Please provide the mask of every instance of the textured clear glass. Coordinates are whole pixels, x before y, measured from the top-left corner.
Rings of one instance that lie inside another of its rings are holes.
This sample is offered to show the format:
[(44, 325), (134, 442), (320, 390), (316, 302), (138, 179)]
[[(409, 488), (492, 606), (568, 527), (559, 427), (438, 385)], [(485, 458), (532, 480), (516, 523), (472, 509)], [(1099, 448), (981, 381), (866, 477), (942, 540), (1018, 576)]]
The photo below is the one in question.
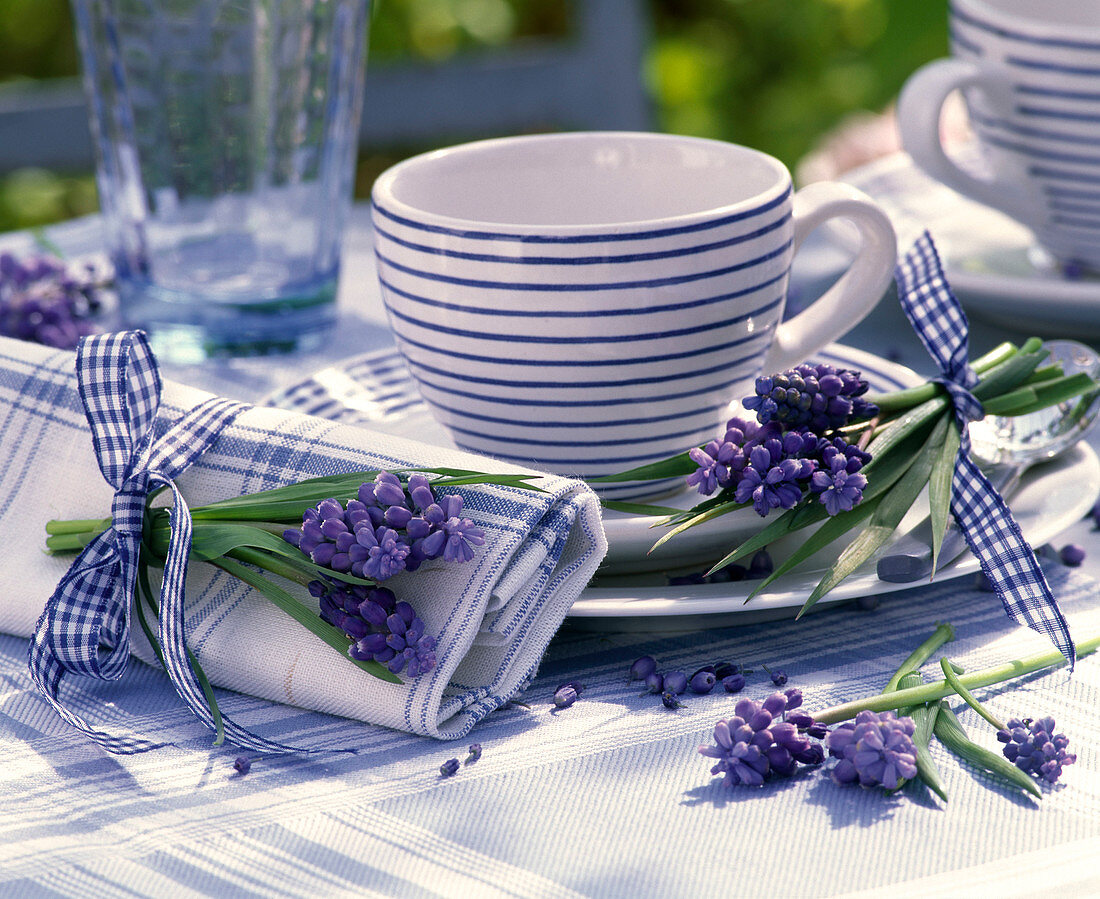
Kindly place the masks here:
[(148, 329), (158, 352), (183, 362), (214, 355), (285, 350), (317, 342), (333, 321), (343, 228), (351, 200), (362, 91), (369, 0), (72, 0), (97, 158), (97, 179), (109, 246), (119, 277), (120, 308), (124, 324)]

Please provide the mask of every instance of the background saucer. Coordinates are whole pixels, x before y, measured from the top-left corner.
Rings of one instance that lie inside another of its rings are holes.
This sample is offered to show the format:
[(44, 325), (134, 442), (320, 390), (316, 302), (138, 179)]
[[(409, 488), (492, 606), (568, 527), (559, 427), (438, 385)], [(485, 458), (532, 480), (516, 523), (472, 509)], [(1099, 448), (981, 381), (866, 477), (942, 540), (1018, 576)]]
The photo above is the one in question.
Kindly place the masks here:
[[(1017, 331), (1025, 318), (1028, 332), (1043, 336), (1100, 337), (1100, 276), (1093, 274), (1070, 279), (1036, 243), (1031, 232), (1002, 213), (968, 199), (922, 173), (905, 153), (898, 153), (845, 174), (841, 179), (864, 191), (880, 204), (896, 227), (899, 247), (909, 247), (925, 228), (931, 232), (942, 257), (948, 279), (968, 312)], [(854, 231), (842, 223), (827, 226), (831, 235), (847, 249), (855, 246)]]

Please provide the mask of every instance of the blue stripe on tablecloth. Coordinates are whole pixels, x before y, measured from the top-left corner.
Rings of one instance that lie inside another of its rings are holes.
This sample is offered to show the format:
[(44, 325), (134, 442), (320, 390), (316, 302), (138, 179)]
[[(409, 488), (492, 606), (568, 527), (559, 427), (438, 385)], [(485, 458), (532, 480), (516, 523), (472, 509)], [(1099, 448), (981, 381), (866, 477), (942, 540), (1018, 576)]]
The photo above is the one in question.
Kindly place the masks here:
[[(383, 288), (409, 301), (427, 306), (461, 312), (465, 314), (499, 317), (538, 318), (605, 318), (688, 310), (704, 307), (749, 295), (780, 282), (788, 277), (790, 271), (784, 270), (775, 276), (748, 287), (729, 292), (688, 300), (646, 306), (640, 309), (636, 307), (564, 310), (557, 308), (503, 308), (476, 306), (439, 300), (398, 288), (390, 281), (380, 275), (379, 282)], [(764, 309), (758, 309), (744, 315), (758, 314)], [(766, 309), (778, 302), (774, 301)]]
[(954, 5), (949, 13), (952, 19), (999, 36), (1038, 46), (1059, 47), (1092, 51), (1100, 50), (1100, 42), (1064, 38), (1044, 37), (997, 25), (963, 11)]
[(688, 225), (647, 228), (632, 231), (619, 230), (609, 233), (558, 235), (544, 235), (508, 232), (466, 229), (420, 223), (392, 212), (374, 201), (372, 207), (374, 212), (400, 225), (423, 232), (441, 234), (472, 240), (516, 241), (528, 244), (564, 244), (615, 243), (632, 240), (646, 240), (700, 232), (735, 223), (761, 214), (779, 206), (790, 198), (792, 191), (789, 184), (781, 193), (751, 208), (727, 215)]
[(375, 234), (401, 247), (434, 256), (480, 262), (504, 263), (525, 266), (553, 265), (574, 266), (604, 264), (610, 265), (631, 263), (695, 255), (733, 246), (763, 237), (785, 226), (791, 218), (788, 212), (778, 218), (754, 230), (704, 244), (641, 252), (602, 254), (590, 256), (551, 256), (513, 255), (478, 253), (431, 246), (401, 238), (382, 228), (375, 226)]
[(502, 281), (454, 276), (435, 271), (418, 269), (396, 262), (377, 249), (376, 256), (379, 262), (392, 269), (421, 279), (460, 286), (491, 290), (506, 290), (555, 293), (570, 292), (599, 292), (619, 290), (650, 289), (692, 283), (744, 271), (783, 257), (791, 248), (793, 242), (789, 239), (777, 248), (748, 260), (711, 270), (655, 278), (608, 282), (554, 282)]
[[(781, 295), (752, 312), (716, 322), (706, 322), (688, 327), (635, 334), (603, 335), (586, 334), (567, 336), (555, 336), (535, 334), (502, 334), (451, 327), (421, 319), (390, 308), (390, 314), (404, 322), (439, 333), (468, 338), (523, 344), (560, 345), (613, 344), (674, 340), (682, 337), (728, 327), (767, 310), (773, 309), (784, 301)], [(446, 356), (469, 358), (460, 353), (434, 345), (433, 351)], [(584, 366), (597, 363), (588, 360), (563, 360), (561, 364), (568, 366)], [(716, 351), (713, 346), (704, 350), (696, 349), (688, 351), (686, 355), (693, 356)], [(631, 364), (640, 360), (616, 359), (615, 364)], [(659, 357), (647, 354), (642, 361), (651, 361)], [(762, 332), (758, 331), (743, 339), (761, 336)], [(400, 334), (398, 339), (407, 340), (405, 334)], [(499, 358), (491, 360), (499, 362)]]

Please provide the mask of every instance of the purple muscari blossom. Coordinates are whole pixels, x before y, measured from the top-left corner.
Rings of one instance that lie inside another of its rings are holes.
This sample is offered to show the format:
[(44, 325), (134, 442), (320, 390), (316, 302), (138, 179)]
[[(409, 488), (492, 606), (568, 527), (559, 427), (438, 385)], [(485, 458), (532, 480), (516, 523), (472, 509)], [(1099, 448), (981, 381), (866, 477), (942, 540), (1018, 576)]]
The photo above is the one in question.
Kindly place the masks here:
[(754, 510), (761, 516), (766, 516), (774, 508), (791, 509), (801, 500), (803, 488), (814, 473), (817, 463), (798, 454), (806, 443), (801, 435), (789, 433), (782, 439), (777, 437), (768, 439), (752, 448), (748, 454), (748, 463), (743, 470), (734, 490), (734, 501), (742, 503), (752, 502)]
[(585, 684), (575, 680), (571, 680), (557, 686), (556, 693), (566, 687), (572, 688), (575, 692), (578, 698), (581, 696), (585, 689)]
[(642, 656), (636, 660), (632, 665), (629, 672), (629, 681), (641, 680), (645, 679), (648, 675), (656, 671), (657, 665), (655, 660), (649, 656)]
[(1068, 752), (1068, 738), (1063, 734), (1055, 734), (1055, 720), (1050, 716), (1038, 719), (1011, 719), (1006, 723), (1007, 729), (998, 731), (997, 739), (1006, 744), (1002, 750), (1005, 757), (1022, 770), (1052, 784), (1061, 776), (1063, 767), (1076, 763), (1076, 755)]
[(789, 776), (795, 773), (799, 764), (818, 764), (824, 759), (824, 753), (820, 745), (811, 743), (795, 724), (783, 719), (793, 699), (781, 693), (774, 693), (761, 702), (743, 699), (736, 704), (733, 717), (718, 721), (714, 729), (715, 746), (700, 746), (699, 753), (716, 761), (710, 773), (725, 775), (724, 784), (729, 787), (740, 785), (760, 786), (769, 775)]
[(248, 774), (251, 768), (252, 759), (246, 756), (238, 756), (235, 760), (233, 766), (236, 771), (242, 776)]
[(676, 670), (663, 675), (664, 691), (676, 695), (682, 694), (687, 689), (688, 679), (684, 672), (679, 670)]
[(689, 449), (689, 456), (698, 467), (687, 479), (688, 485), (694, 487), (703, 495), (709, 495), (720, 489), (734, 487), (741, 480), (744, 470), (749, 464), (749, 458), (753, 448), (768, 440), (778, 440), (782, 434), (782, 428), (776, 424), (762, 426), (754, 421), (732, 418), (727, 422), (727, 429), (723, 439), (711, 441), (706, 446)]
[(440, 767), (440, 775), (443, 777), (449, 777), (454, 775), (458, 771), (460, 766), (457, 758), (452, 758), (444, 762)]
[(741, 581), (746, 578), (747, 571), (746, 567), (737, 563), (730, 563), (707, 576), (706, 581), (713, 583), (724, 583)]
[(472, 764), (477, 762), (482, 755), (483, 749), (482, 745), (479, 743), (472, 743), (468, 749), (468, 755), (463, 764)]
[(1077, 567), (1081, 565), (1086, 557), (1086, 552), (1083, 547), (1077, 544), (1068, 544), (1059, 551), (1059, 556), (1063, 564), (1070, 567)]
[[(788, 680), (787, 674), (781, 669), (776, 669), (774, 672), (767, 668), (767, 666), (762, 666), (769, 676), (773, 684), (778, 687), (786, 684)], [(799, 705), (801, 702), (801, 695), (799, 692)]]
[(406, 487), (396, 475), (382, 471), (372, 481), (361, 485), (355, 498), (343, 504), (335, 499), (328, 499), (305, 511), (301, 528), (285, 530), (283, 538), (297, 547), (319, 566), (377, 581), (385, 580), (403, 571), (414, 571), (424, 561), (441, 558), (446, 562), (465, 562), (473, 558), (473, 547), (484, 545), (484, 532), (468, 518), (462, 517), (462, 499), (456, 495), (435, 498), (425, 475), (411, 474)]
[(852, 473), (848, 471), (845, 455), (838, 453), (833, 456), (827, 468), (815, 470), (810, 480), (810, 491), (817, 495), (831, 517), (843, 511), (850, 511), (863, 500), (863, 491), (867, 485), (866, 476), (858, 472)]
[(429, 671), (436, 666), (436, 638), (424, 633), (426, 627), (409, 603), (398, 600), (389, 588), (349, 584), (333, 581), (313, 581), (309, 587), (311, 594), (318, 598), (321, 618), (345, 633), (352, 641), (348, 653), (355, 660), (380, 662), (395, 674), (407, 669), (408, 676), (415, 677)]
[(680, 702), (676, 694), (666, 690), (666, 691), (661, 694), (662, 703), (665, 708), (671, 710), (678, 709), (684, 705)]
[(91, 318), (102, 308), (113, 273), (106, 261), (89, 260), (68, 264), (53, 256), (39, 255), (19, 261), (13, 254), (0, 252), (0, 335), (33, 341), (58, 348), (70, 349), (76, 346), (80, 338), (95, 331)]
[(653, 694), (661, 694), (664, 690), (664, 678), (659, 672), (652, 672), (645, 677), (644, 681), (646, 688), (646, 693)]
[(717, 682), (717, 679), (713, 670), (701, 669), (693, 675), (689, 681), (689, 686), (692, 691), (699, 694), (708, 694), (713, 690)]
[(738, 693), (746, 686), (746, 680), (743, 674), (739, 673), (734, 673), (723, 678), (721, 682), (725, 691), (729, 693)]
[(844, 426), (854, 419), (868, 418), (878, 413), (877, 408), (861, 397), (868, 390), (868, 383), (860, 377), (860, 373), (823, 364), (815, 365), (804, 364), (777, 374), (756, 378), (754, 396), (743, 399), (743, 406), (755, 412), (760, 423), (779, 422), (789, 428), (806, 427), (819, 434)]
[(559, 709), (563, 709), (571, 707), (576, 701), (578, 697), (577, 691), (571, 685), (565, 685), (557, 690), (554, 695), (553, 700), (555, 707)]
[(840, 784), (857, 782), (866, 787), (882, 786), (888, 790), (894, 790), (916, 775), (916, 749), (913, 742), (914, 722), (907, 716), (899, 717), (892, 711), (877, 713), (864, 709), (853, 720), (840, 725), (826, 736), (826, 745), (831, 755), (840, 760), (832, 772), (833, 779)]

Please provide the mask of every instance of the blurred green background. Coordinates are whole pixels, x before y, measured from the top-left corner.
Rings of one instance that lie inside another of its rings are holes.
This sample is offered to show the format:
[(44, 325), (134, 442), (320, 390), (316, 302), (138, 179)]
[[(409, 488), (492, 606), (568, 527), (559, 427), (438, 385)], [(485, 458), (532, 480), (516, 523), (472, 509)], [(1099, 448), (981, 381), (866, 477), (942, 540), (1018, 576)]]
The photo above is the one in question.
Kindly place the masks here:
[[(657, 129), (723, 139), (754, 146), (778, 157), (791, 168), (831, 130), (853, 112), (882, 110), (896, 95), (907, 76), (922, 63), (947, 53), (946, 0), (647, 0), (652, 38), (642, 76), (653, 104)], [(371, 29), (368, 65), (413, 57), (437, 62), (457, 53), (483, 52), (545, 34), (569, 34), (570, 0), (376, 0)], [(79, 67), (68, 0), (0, 0), (0, 81), (75, 75)], [(95, 186), (88, 172), (49, 172), (33, 168), (0, 175), (0, 230), (39, 225), (96, 210)], [(370, 147), (361, 155), (357, 194), (365, 198), (375, 175), (388, 164), (423, 147)]]

